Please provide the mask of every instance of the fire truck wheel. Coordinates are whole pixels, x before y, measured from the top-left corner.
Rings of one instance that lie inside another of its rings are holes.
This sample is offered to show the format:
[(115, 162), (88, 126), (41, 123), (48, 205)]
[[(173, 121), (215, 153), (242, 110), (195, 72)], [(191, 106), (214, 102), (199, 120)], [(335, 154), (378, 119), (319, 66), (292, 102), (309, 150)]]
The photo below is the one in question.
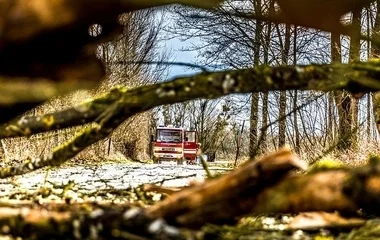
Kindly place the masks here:
[(178, 160), (177, 161), (177, 165), (183, 165), (184, 159), (183, 158)]

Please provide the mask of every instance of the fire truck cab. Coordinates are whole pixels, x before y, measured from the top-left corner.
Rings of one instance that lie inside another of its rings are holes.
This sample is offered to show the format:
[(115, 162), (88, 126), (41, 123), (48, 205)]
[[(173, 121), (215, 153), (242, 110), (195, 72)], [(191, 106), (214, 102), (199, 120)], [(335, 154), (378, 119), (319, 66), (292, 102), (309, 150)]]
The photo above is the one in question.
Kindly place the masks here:
[(197, 142), (197, 135), (196, 131), (188, 131), (181, 127), (175, 127), (171, 125), (166, 126), (161, 126), (157, 127), (156, 134), (152, 136), (153, 150), (153, 163), (160, 163), (163, 161), (176, 161), (177, 165), (182, 165), (185, 160), (189, 164), (195, 164), (196, 162), (197, 153), (199, 146)]

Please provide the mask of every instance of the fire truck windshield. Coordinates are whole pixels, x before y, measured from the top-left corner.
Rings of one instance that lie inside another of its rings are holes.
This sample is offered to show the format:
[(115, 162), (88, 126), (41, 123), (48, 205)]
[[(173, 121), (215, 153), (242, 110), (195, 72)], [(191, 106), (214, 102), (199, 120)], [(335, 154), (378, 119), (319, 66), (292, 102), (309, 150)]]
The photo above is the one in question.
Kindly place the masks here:
[(158, 130), (157, 131), (157, 141), (160, 142), (182, 142), (182, 133), (181, 131), (169, 130), (164, 129), (160, 129)]

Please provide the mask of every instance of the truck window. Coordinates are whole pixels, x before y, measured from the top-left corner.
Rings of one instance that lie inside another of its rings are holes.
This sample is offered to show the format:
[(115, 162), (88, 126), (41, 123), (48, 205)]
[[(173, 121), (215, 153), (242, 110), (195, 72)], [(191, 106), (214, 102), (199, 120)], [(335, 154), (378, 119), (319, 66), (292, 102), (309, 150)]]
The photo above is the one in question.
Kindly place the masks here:
[(194, 132), (186, 132), (185, 135), (187, 139), (188, 142), (194, 142), (196, 141), (195, 137), (196, 139), (196, 133)]
[(161, 129), (162, 130), (157, 130), (157, 141), (162, 142), (182, 142), (182, 135), (181, 131), (177, 131)]

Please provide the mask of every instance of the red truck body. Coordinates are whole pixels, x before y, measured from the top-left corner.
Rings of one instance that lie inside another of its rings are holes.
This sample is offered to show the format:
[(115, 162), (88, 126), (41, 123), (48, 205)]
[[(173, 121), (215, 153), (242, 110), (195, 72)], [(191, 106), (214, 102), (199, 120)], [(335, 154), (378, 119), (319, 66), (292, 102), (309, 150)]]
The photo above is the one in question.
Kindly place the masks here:
[(189, 164), (195, 164), (196, 162), (197, 153), (199, 146), (197, 142), (197, 135), (196, 131), (188, 131), (183, 128), (179, 127), (169, 126), (164, 127), (160, 126), (161, 127), (157, 127), (156, 133), (152, 140), (153, 140), (153, 159), (154, 163), (160, 163), (163, 161), (176, 161), (179, 166), (185, 161)]

